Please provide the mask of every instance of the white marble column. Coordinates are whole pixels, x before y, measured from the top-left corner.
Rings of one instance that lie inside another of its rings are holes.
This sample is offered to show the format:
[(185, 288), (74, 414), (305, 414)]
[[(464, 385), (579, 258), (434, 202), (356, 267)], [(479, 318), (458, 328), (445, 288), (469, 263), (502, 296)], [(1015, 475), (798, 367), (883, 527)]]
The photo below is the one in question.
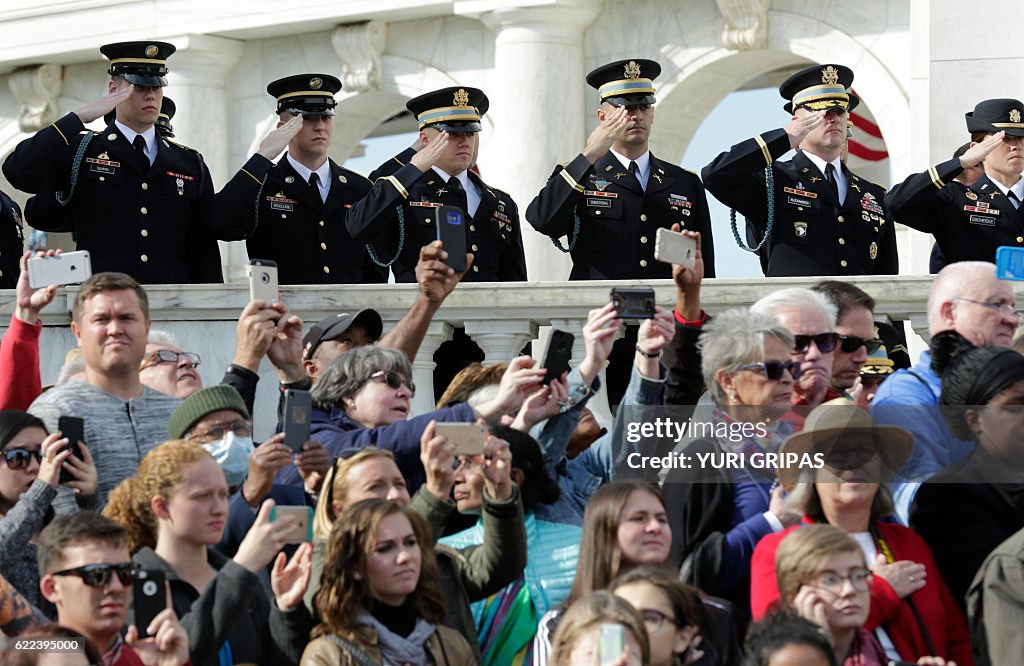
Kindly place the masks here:
[(537, 325), (530, 320), (497, 320), (483, 319), (471, 320), (467, 319), (464, 323), (466, 333), (481, 349), (485, 355), (484, 363), (506, 362), (516, 357), (527, 343), (535, 338), (537, 333)]
[(525, 219), (526, 208), (542, 187), (556, 164), (570, 160), (581, 151), (585, 143), (585, 73), (583, 61), (583, 32), (600, 11), (601, 3), (593, 0), (551, 0), (531, 3), (531, 7), (517, 7), (516, 0), (461, 0), (454, 3), (455, 14), (478, 18), (495, 32), (493, 87), (486, 91), (491, 102), (488, 116), (494, 123), (493, 136), (484, 137), (479, 163), (489, 182), (509, 191), (519, 208), (529, 279), (534, 280), (566, 280), (571, 267), (569, 255), (559, 252), (547, 237), (535, 232)]
[[(446, 322), (440, 321), (433, 321), (429, 326), (427, 332), (412, 364), (413, 370), (413, 380), (416, 386), (416, 393), (411, 402), (412, 415), (424, 414), (434, 410), (436, 399), (433, 388), (433, 375), (436, 364), (433, 359), (434, 354), (443, 343), (451, 339), (453, 332), (452, 326)], [(386, 325), (385, 330), (389, 329), (391, 325)]]

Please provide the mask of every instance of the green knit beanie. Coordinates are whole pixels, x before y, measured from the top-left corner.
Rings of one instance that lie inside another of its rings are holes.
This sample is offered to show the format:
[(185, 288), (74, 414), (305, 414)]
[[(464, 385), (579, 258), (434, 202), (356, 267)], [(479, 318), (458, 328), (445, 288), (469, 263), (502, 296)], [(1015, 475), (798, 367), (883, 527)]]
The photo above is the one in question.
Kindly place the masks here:
[(221, 384), (203, 389), (195, 393), (183, 401), (174, 412), (168, 422), (169, 435), (171, 439), (181, 439), (191, 428), (198, 421), (208, 414), (223, 410), (231, 410), (239, 412), (245, 419), (251, 419), (250, 414), (243, 399), (236, 389), (230, 386)]

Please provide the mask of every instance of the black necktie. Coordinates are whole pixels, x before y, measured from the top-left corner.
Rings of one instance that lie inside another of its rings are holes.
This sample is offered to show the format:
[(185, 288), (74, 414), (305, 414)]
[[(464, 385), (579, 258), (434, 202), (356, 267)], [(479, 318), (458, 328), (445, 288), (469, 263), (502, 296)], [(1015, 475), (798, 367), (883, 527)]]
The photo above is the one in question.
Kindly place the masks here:
[(468, 215), (469, 215), (467, 195), (459, 179), (453, 176), (449, 178), (448, 183), (449, 189), (453, 194), (458, 206)]
[(629, 172), (636, 178), (637, 182), (641, 185), (641, 189), (643, 189), (643, 185), (639, 177), (639, 169), (637, 163), (634, 161), (630, 161), (628, 168)]
[(141, 135), (136, 135), (132, 145), (134, 149), (138, 154), (140, 162), (144, 169), (148, 169), (150, 165), (149, 160), (145, 153), (146, 142)]
[(841, 205), (838, 185), (835, 172), (835, 166), (831, 163), (827, 163), (825, 171), (826, 180), (830, 185), (837, 205)]
[(1013, 190), (1009, 190), (1007, 194), (1007, 198), (1008, 198), (1015, 209), (1019, 208), (1021, 201)]
[(318, 198), (319, 198), (323, 201), (319, 186), (319, 177), (316, 172), (312, 172), (309, 177), (308, 183), (311, 189), (313, 189)]

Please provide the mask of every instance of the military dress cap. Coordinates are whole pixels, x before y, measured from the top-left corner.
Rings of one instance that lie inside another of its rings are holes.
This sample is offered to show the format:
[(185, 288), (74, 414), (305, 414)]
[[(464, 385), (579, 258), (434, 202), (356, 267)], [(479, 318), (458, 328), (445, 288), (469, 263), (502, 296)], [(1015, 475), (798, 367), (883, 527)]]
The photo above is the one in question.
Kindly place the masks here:
[(842, 65), (826, 64), (807, 68), (790, 76), (779, 88), (780, 95), (788, 101), (783, 107), (788, 113), (792, 113), (798, 108), (803, 107), (814, 112), (832, 108), (841, 108), (851, 112), (859, 103), (859, 98), (850, 91), (854, 77), (852, 70)]
[(408, 101), (405, 107), (417, 117), (419, 130), (429, 126), (442, 131), (456, 133), (473, 133), (482, 131), (481, 119), (489, 109), (489, 101), (485, 93), (477, 88), (457, 86), (445, 88), (420, 95)]
[(342, 313), (322, 319), (313, 326), (303, 339), (303, 355), (306, 360), (310, 359), (320, 345), (324, 342), (337, 339), (354, 325), (360, 325), (374, 342), (381, 337), (383, 330), (383, 323), (379, 313), (372, 309), (363, 309), (354, 314)]
[(162, 137), (174, 138), (173, 128), (170, 121), (174, 116), (176, 112), (176, 106), (170, 98), (165, 96), (162, 100), (160, 113), (155, 124), (156, 130)]
[(895, 372), (895, 365), (893, 360), (889, 358), (886, 347), (883, 343), (876, 351), (869, 354), (867, 360), (861, 367), (860, 372), (860, 376), (866, 379), (881, 378), (885, 378)]
[(613, 62), (594, 69), (586, 76), (586, 82), (592, 87), (598, 90), (601, 102), (606, 102), (614, 106), (623, 106), (655, 103), (655, 88), (652, 81), (661, 73), (661, 67), (656, 61), (645, 59), (631, 59)]
[(992, 99), (979, 102), (973, 111), (965, 114), (968, 131), (972, 133), (977, 132), (984, 132), (995, 133), (1002, 131), (1011, 136), (1024, 137), (1024, 122), (1021, 117), (1024, 113), (1024, 104), (1017, 99)]
[(334, 116), (336, 104), (334, 95), (342, 89), (342, 83), (338, 78), (327, 74), (308, 73), (290, 76), (271, 82), (267, 87), (267, 92), (277, 99), (277, 113), (292, 112), (306, 116)]
[(163, 87), (167, 85), (166, 75), (168, 71), (166, 61), (176, 51), (176, 47), (170, 43), (155, 41), (134, 41), (108, 44), (101, 47), (101, 53), (111, 61), (107, 72), (112, 76), (120, 76), (133, 85), (148, 87)]

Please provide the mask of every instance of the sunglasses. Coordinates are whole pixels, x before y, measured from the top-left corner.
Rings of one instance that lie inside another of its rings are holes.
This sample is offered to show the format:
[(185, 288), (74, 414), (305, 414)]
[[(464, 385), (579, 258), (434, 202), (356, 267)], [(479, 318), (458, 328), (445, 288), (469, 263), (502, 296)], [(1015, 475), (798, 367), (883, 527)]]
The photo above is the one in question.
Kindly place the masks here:
[(386, 383), (389, 387), (396, 390), (405, 384), (411, 393), (415, 394), (415, 385), (411, 380), (407, 380), (403, 374), (396, 371), (378, 371), (370, 376), (369, 380), (377, 381)]
[(177, 352), (170, 350), (159, 350), (148, 356), (140, 367), (140, 370), (145, 368), (163, 363), (172, 363), (177, 365), (183, 357), (188, 362), (194, 367), (198, 367), (202, 361), (198, 354), (190, 352)]
[(3, 457), (6, 464), (11, 470), (25, 470), (29, 465), (33, 456), (37, 462), (41, 462), (42, 456), (41, 450), (38, 449), (33, 451), (21, 448), (15, 448), (3, 451)]
[(773, 360), (762, 362), (740, 366), (740, 370), (760, 370), (769, 381), (780, 381), (787, 370), (794, 380), (799, 379), (802, 373), (800, 364), (791, 360), (783, 361)]
[(82, 566), (55, 572), (51, 576), (78, 576), (88, 587), (100, 588), (105, 587), (111, 579), (112, 575), (116, 574), (121, 584), (125, 587), (132, 582), (135, 572), (134, 564), (130, 562), (116, 564), (95, 564)]
[(833, 352), (836, 348), (839, 336), (834, 331), (813, 335), (795, 335), (793, 351), (796, 353), (803, 353), (807, 352), (812, 341), (816, 345), (819, 351), (823, 354)]
[(842, 352), (851, 354), (856, 352), (861, 346), (865, 347), (867, 353), (871, 354), (877, 351), (882, 346), (882, 341), (878, 339), (865, 339), (855, 336), (836, 334), (839, 341), (839, 345)]

